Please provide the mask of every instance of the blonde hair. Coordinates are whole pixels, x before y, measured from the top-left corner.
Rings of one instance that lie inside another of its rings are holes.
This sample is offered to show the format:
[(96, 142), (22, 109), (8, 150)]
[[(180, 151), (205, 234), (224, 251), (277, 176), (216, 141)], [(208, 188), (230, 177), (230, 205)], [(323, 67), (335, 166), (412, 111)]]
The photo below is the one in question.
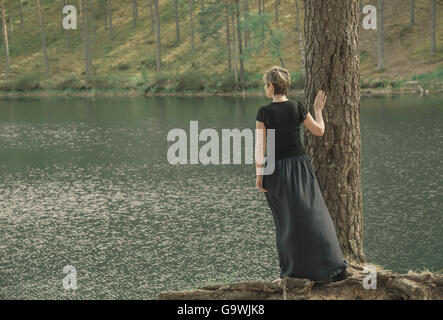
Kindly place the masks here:
[(274, 95), (287, 95), (287, 90), (291, 83), (290, 74), (286, 69), (282, 67), (274, 66), (265, 73), (263, 77), (264, 84), (268, 86), (271, 82), (274, 87)]

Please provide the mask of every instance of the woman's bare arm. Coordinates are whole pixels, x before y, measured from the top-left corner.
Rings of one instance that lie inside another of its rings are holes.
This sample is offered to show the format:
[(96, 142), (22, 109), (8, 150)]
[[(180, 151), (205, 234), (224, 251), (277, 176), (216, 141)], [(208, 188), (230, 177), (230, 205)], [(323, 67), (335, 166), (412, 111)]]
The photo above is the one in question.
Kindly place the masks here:
[(310, 113), (309, 112), (306, 119), (303, 123), (306, 128), (313, 134), (317, 136), (323, 136), (324, 134), (325, 127), (321, 112), (316, 112), (316, 120), (312, 117)]
[(303, 123), (306, 128), (313, 134), (317, 136), (323, 136), (325, 131), (325, 125), (323, 120), (322, 113), (327, 97), (324, 92), (320, 89), (314, 103), (314, 107), (316, 119), (314, 119), (308, 111), (307, 117)]
[(258, 131), (258, 133), (263, 133), (257, 135), (255, 151), (255, 159), (256, 163), (257, 173), (260, 171), (259, 168), (263, 167), (264, 157), (264, 156), (266, 152), (266, 128), (263, 122), (257, 121), (256, 122), (256, 128)]
[(263, 122), (256, 121), (256, 129), (258, 129), (258, 133), (262, 133), (257, 135), (255, 151), (256, 171), (256, 185), (259, 190), (263, 192), (268, 192), (262, 186), (263, 177), (262, 170), (264, 166), (264, 156), (266, 152), (266, 128)]

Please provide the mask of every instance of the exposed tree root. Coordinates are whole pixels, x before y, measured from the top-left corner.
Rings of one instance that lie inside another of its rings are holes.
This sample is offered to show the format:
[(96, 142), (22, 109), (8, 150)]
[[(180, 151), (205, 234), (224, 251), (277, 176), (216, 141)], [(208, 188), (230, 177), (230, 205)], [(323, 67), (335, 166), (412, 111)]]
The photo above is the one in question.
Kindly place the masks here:
[(411, 271), (406, 274), (396, 274), (389, 270), (384, 270), (376, 266), (377, 273), (376, 278), (376, 289), (365, 289), (363, 285), (363, 279), (369, 275), (363, 272), (363, 265), (349, 263), (348, 273), (349, 277), (341, 281), (331, 283), (316, 287), (313, 281), (286, 277), (282, 279), (281, 284), (274, 284), (269, 281), (253, 281), (214, 285), (209, 285), (193, 290), (161, 292), (158, 298), (162, 300), (180, 300), (185, 299), (194, 300), (223, 300), (227, 299), (238, 300), (250, 299), (265, 300), (277, 299), (290, 300), (308, 299), (313, 300), (352, 300), (356, 299), (373, 300), (441, 300), (443, 296), (443, 274), (426, 272), (416, 273)]

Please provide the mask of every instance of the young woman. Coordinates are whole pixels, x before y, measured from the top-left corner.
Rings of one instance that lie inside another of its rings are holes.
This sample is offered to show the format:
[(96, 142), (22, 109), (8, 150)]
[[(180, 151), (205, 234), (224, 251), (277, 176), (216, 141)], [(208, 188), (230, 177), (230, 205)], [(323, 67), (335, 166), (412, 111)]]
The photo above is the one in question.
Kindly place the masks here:
[[(301, 122), (313, 134), (317, 136), (323, 136), (325, 129), (322, 113), (327, 97), (323, 91), (319, 91), (314, 103), (316, 121), (301, 102), (288, 99), (286, 95), (290, 82), (290, 75), (286, 69), (279, 67), (273, 67), (263, 75), (263, 80), (265, 85), (266, 97), (274, 99), (271, 103), (258, 109), (256, 120), (256, 129), (263, 129), (262, 139), (257, 139), (256, 150), (256, 187), (265, 194), (269, 206), (272, 212), (276, 229), (276, 242), (280, 265), (280, 277), (273, 283), (279, 283), (284, 276), (309, 279), (319, 284), (344, 279), (346, 275), (347, 262), (343, 259), (342, 252), (339, 246), (333, 223), (319, 188), (310, 159), (305, 150), (300, 138), (300, 126)], [(266, 151), (266, 129), (275, 129), (275, 171), (269, 175), (263, 175), (263, 167)]]

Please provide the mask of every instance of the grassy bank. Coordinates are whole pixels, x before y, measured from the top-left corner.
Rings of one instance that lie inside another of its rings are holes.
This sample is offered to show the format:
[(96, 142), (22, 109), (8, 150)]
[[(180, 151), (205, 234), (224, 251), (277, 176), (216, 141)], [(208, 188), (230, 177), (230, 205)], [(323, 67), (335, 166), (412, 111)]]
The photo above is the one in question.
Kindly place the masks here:
[[(252, 95), (263, 94), (263, 83), (261, 74), (247, 74), (244, 82), (235, 83), (233, 75), (227, 74), (206, 75), (190, 70), (181, 74), (166, 72), (150, 77), (143, 73), (140, 77), (123, 78), (116, 76), (93, 76), (90, 81), (85, 81), (75, 74), (71, 74), (64, 77), (54, 77), (50, 79), (41, 78), (38, 74), (25, 74), (9, 80), (0, 81), (0, 91), (2, 95), (11, 95), (15, 96), (26, 95), (44, 96), (51, 95), (127, 95), (132, 96), (178, 94), (197, 95), (206, 95), (219, 94), (236, 95), (241, 94)], [(427, 73), (415, 75), (410, 78), (375, 80), (371, 78), (361, 81), (362, 94), (421, 93), (438, 93), (443, 92), (443, 66), (433, 71)], [(298, 72), (291, 74), (292, 83), (290, 87), (290, 92), (303, 92), (304, 80), (302, 73)]]

